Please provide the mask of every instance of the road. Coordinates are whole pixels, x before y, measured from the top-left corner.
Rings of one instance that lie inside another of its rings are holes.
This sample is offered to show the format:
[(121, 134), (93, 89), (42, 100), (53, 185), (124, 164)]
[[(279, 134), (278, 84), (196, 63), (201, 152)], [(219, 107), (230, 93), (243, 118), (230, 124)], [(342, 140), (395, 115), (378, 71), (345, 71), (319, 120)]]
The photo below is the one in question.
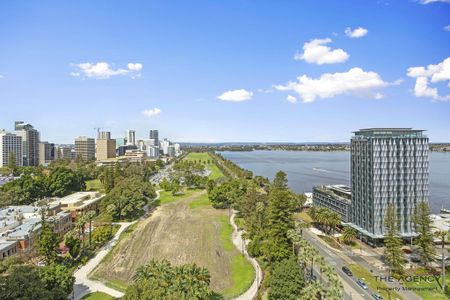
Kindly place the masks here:
[[(328, 245), (309, 230), (303, 230), (303, 237), (309, 241), (324, 257), (327, 262), (335, 268), (338, 274), (347, 284), (358, 292), (358, 294), (367, 299), (372, 299), (371, 293), (375, 292), (377, 291), (364, 290), (356, 284), (356, 278), (347, 276), (342, 270), (342, 266), (350, 263), (354, 263), (359, 265), (366, 269), (371, 271), (374, 276), (387, 275), (382, 273), (360, 256), (355, 253), (355, 255), (349, 256), (342, 252), (331, 250)], [(388, 287), (395, 288), (397, 293), (407, 300), (421, 300), (422, 298), (410, 291), (401, 289), (403, 288), (397, 280), (393, 282), (385, 282)], [(371, 257), (376, 258), (375, 254)], [(371, 251), (367, 249), (364, 251)]]
[[(366, 290), (364, 290), (356, 284), (356, 279), (347, 275), (342, 271), (342, 267), (348, 264), (344, 259), (330, 250), (325, 243), (320, 240), (312, 233), (308, 230), (303, 230), (303, 236), (314, 248), (318, 250), (328, 264), (334, 267), (338, 275), (342, 280), (344, 287), (345, 292), (349, 295), (343, 299), (372, 299), (371, 293)], [(321, 277), (315, 275), (319, 278)]]
[(260, 267), (258, 263), (254, 258), (250, 257), (246, 250), (244, 245), (244, 241), (242, 238), (242, 231), (238, 229), (238, 228), (234, 221), (235, 216), (236, 212), (234, 210), (230, 218), (230, 222), (233, 228), (232, 239), (233, 243), (238, 250), (245, 255), (245, 256), (254, 267), (256, 276), (252, 284), (248, 290), (239, 296), (234, 299), (237, 300), (253, 300), (257, 293), (262, 280), (262, 272)]
[(121, 226), (112, 239), (98, 251), (98, 252), (87, 264), (83, 266), (74, 273), (75, 278), (75, 282), (73, 291), (73, 295), (72, 299), (77, 300), (82, 299), (86, 295), (95, 292), (100, 291), (110, 295), (114, 297), (119, 298), (123, 296), (123, 293), (108, 287), (101, 282), (88, 279), (88, 275), (102, 260), (105, 257), (118, 241), (121, 234), (123, 232), (134, 222), (129, 222), (125, 223), (115, 223)]

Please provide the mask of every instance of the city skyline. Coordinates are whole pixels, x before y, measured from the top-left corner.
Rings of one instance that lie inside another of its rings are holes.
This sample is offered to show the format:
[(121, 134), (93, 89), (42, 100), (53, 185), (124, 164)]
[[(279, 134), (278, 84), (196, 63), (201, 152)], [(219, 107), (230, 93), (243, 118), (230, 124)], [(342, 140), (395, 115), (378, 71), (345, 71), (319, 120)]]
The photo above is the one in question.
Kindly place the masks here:
[(136, 130), (138, 138), (146, 138), (150, 129), (159, 128), (165, 137), (181, 142), (348, 142), (354, 129), (374, 127), (412, 127), (426, 130), (431, 142), (450, 142), (449, 49), (450, 4), (437, 1), (373, 2), (319, 3), (315, 1), (275, 3), (270, 2), (250, 3), (235, 1), (224, 3), (151, 3), (137, 2), (131, 5), (114, 2), (80, 2), (75, 5), (43, 1), (39, 2), (0, 4), (0, 72), (0, 101), (2, 108), (0, 127), (11, 132), (14, 120), (25, 120), (41, 132), (41, 140), (70, 145), (77, 136), (95, 137), (95, 128), (111, 132), (113, 137), (123, 137), (127, 128)]

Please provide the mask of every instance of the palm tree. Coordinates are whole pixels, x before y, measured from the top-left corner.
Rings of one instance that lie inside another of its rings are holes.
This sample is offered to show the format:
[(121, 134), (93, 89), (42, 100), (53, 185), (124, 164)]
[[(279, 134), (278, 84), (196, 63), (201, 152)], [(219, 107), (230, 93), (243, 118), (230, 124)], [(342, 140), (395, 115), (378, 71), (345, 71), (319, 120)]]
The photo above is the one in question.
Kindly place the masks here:
[(442, 290), (445, 294), (445, 257), (444, 252), (445, 242), (448, 237), (449, 237), (450, 233), (449, 231), (438, 231), (436, 234), (436, 235), (441, 241), (441, 246), (442, 264)]
[(300, 298), (302, 300), (308, 300), (321, 299), (319, 298), (323, 293), (323, 289), (321, 285), (318, 281), (312, 281), (304, 287), (301, 293)]
[(82, 249), (84, 249), (84, 244), (85, 228), (86, 220), (85, 215), (78, 215), (76, 220), (76, 224), (75, 225), (78, 230), (80, 236), (82, 241)]
[(85, 216), (86, 218), (89, 222), (89, 247), (91, 247), (92, 241), (92, 221), (95, 216), (96, 216), (96, 212), (92, 210), (91, 210), (87, 212)]
[(355, 238), (356, 240), (357, 235), (357, 231), (353, 228), (349, 226), (345, 226), (343, 231), (342, 236), (344, 243), (348, 244), (352, 243)]

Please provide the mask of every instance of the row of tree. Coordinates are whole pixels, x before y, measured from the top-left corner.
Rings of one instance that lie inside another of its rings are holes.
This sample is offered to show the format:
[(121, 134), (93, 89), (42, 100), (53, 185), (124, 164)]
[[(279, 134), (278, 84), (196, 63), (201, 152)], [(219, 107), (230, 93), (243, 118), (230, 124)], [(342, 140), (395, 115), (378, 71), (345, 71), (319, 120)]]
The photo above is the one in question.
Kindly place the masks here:
[(194, 264), (190, 264), (177, 266), (173, 266), (166, 260), (159, 261), (152, 260), (148, 264), (141, 266), (137, 269), (133, 279), (133, 283), (127, 288), (126, 293), (123, 299), (128, 300), (142, 300), (165, 299), (211, 299), (224, 299), (221, 295), (214, 292), (210, 287), (210, 275), (208, 270)]
[[(229, 181), (212, 187), (208, 189), (208, 196), (215, 208), (231, 208), (236, 210), (240, 225), (245, 229), (245, 238), (250, 240), (247, 249), (250, 255), (256, 257), (262, 262), (265, 273), (263, 287), (268, 289), (269, 299), (319, 299), (322, 290), (316, 291), (317, 287), (322, 287), (316, 282), (306, 282), (304, 273), (305, 263), (304, 253), (300, 249), (311, 251), (312, 247), (305, 241), (291, 235), (302, 228), (301, 224), (296, 225), (294, 219), (294, 213), (304, 205), (305, 198), (289, 189), (286, 174), (281, 171), (277, 173), (272, 183), (268, 183), (267, 179), (257, 178), (247, 179), (248, 174), (242, 171), (239, 167), (217, 155), (212, 156), (220, 161), (216, 164), (224, 166), (224, 170), (238, 170), (239, 175), (231, 174)], [(327, 281), (329, 285), (325, 295), (336, 295), (328, 299), (341, 299), (340, 291), (342, 287), (333, 269), (323, 264), (322, 269), (328, 271), (329, 277)], [(318, 253), (314, 251), (315, 259), (320, 260)]]

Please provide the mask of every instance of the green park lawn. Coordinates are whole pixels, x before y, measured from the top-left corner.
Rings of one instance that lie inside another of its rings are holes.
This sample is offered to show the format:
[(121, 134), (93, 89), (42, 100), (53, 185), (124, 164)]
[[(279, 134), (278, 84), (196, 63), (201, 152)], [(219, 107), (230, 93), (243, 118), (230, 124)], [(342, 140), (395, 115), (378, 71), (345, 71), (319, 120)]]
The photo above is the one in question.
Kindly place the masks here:
[[(232, 257), (231, 268), (231, 276), (233, 284), (231, 287), (222, 292), (226, 298), (242, 294), (244, 292), (250, 287), (253, 281), (255, 275), (254, 270), (252, 266), (245, 256), (241, 254), (237, 254)], [(222, 225), (220, 233), (220, 237), (222, 245), (225, 251), (236, 251), (233, 243), (231, 237), (233, 229), (230, 223), (227, 215), (223, 215), (218, 218)]]
[(184, 189), (182, 194), (172, 195), (172, 192), (170, 191), (160, 191), (160, 196), (159, 200), (161, 205), (166, 204), (177, 201), (182, 200), (193, 195), (195, 193), (199, 191), (198, 189)]
[[(387, 290), (385, 290), (389, 287), (383, 282), (379, 281), (378, 282), (373, 274), (372, 274), (367, 270), (361, 266), (356, 264), (351, 264), (347, 267), (349, 267), (355, 277), (358, 278), (363, 279), (364, 281), (369, 287), (373, 292), (376, 292), (380, 294), (385, 299), (403, 299), (400, 295), (395, 292), (390, 292), (390, 296)], [(379, 291), (377, 291), (377, 287), (378, 288), (382, 289)]]
[(89, 191), (96, 191), (103, 192), (104, 190), (103, 186), (100, 181), (99, 179), (92, 179), (94, 180), (90, 180), (86, 181), (86, 190)]
[[(200, 161), (205, 164), (206, 168), (210, 170), (212, 172), (209, 176), (210, 179), (215, 180), (219, 178), (224, 177), (224, 175), (213, 161), (213, 160), (208, 153), (204, 152), (199, 152), (201, 153), (195, 152), (191, 152), (183, 159), (190, 161)], [(207, 163), (210, 162), (212, 163)]]
[(111, 296), (105, 293), (99, 292), (93, 292), (95, 293), (91, 293), (82, 298), (84, 300), (109, 300), (116, 299)]
[(193, 209), (203, 207), (212, 205), (211, 204), (211, 202), (208, 197), (208, 194), (203, 194), (197, 198), (189, 203), (189, 208)]

